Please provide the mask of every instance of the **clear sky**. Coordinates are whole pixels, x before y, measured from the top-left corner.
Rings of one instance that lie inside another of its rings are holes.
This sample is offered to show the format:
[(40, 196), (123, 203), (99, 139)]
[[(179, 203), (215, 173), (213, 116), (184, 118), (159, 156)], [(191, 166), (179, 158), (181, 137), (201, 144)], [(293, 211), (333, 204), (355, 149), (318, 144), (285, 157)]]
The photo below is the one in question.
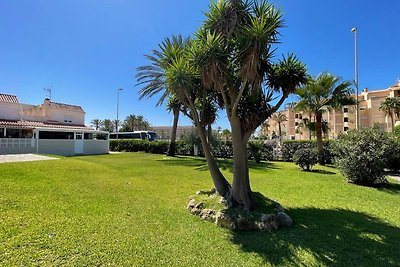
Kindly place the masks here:
[[(119, 118), (124, 119), (128, 114), (143, 115), (154, 125), (172, 125), (172, 115), (166, 112), (164, 107), (155, 107), (156, 99), (139, 101), (135, 81), (136, 67), (147, 64), (142, 55), (150, 52), (163, 38), (174, 34), (191, 35), (201, 24), (204, 19), (203, 11), (207, 11), (209, 0), (83, 0), (0, 0), (0, 93), (16, 94), (22, 103), (40, 104), (46, 96), (45, 87), (52, 86), (52, 101), (81, 105), (86, 112), (86, 125), (94, 118), (116, 118), (117, 89), (121, 87)], [(360, 89), (367, 87), (371, 90), (384, 89), (395, 83), (400, 76), (400, 1), (396, 0), (377, 1), (373, 0), (340, 0), (330, 1), (308, 0), (276, 0), (272, 2), (282, 8), (287, 27), (282, 30), (282, 44), (278, 46), (276, 57), (293, 52), (307, 65), (310, 73), (314, 76), (326, 70), (347, 80), (354, 80), (354, 34), (350, 31), (353, 26), (358, 28), (359, 58), (359, 79)], [(222, 112), (217, 125), (227, 129), (228, 123)], [(189, 120), (181, 120), (180, 125), (188, 125)]]

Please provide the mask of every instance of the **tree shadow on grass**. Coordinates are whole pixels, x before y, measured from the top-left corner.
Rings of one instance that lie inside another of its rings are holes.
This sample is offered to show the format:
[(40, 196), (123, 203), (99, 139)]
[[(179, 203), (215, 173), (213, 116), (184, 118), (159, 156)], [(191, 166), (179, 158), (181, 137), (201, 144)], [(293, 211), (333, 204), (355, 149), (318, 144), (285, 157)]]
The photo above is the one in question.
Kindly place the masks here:
[[(191, 157), (177, 156), (177, 157), (160, 160), (159, 161), (165, 164), (170, 165), (175, 165), (191, 167), (197, 170), (204, 171), (208, 171), (207, 163), (205, 158), (195, 157)], [(275, 163), (271, 162), (264, 162), (256, 163), (249, 160), (249, 168), (255, 170), (280, 169)], [(220, 169), (232, 173), (233, 170), (232, 161), (231, 159), (217, 159), (217, 163)]]
[(323, 170), (317, 169), (311, 170), (312, 173), (315, 173), (327, 175), (332, 175), (336, 174), (335, 172)]
[(386, 192), (392, 194), (399, 194), (400, 196), (400, 184), (396, 183), (394, 183), (390, 182), (382, 186), (376, 188), (380, 191)]
[[(298, 208), (296, 209), (288, 209), (287, 213), (291, 216), (295, 224), (292, 228), (280, 229), (275, 232), (232, 232), (231, 240), (246, 252), (256, 253), (263, 257), (266, 263), (274, 265), (317, 265), (340, 266), (400, 266), (400, 228), (388, 224), (379, 219), (360, 212), (356, 212), (343, 209), (327, 210), (315, 208)], [(318, 262), (303, 263), (304, 258), (309, 260), (313, 258)]]

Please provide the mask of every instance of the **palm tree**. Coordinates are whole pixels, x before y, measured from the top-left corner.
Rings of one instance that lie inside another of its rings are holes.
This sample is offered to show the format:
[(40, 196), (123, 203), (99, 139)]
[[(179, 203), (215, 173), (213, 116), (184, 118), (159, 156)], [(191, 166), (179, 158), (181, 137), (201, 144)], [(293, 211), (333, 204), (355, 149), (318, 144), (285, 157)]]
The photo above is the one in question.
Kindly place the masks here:
[(176, 148), (176, 135), (179, 117), (179, 115), (182, 104), (175, 96), (171, 95), (168, 102), (167, 106), (167, 110), (173, 112), (174, 119), (173, 121), (173, 125), (171, 134), (171, 138), (168, 151), (167, 154), (169, 156), (175, 156)]
[(99, 130), (103, 123), (103, 121), (99, 119), (93, 119), (91, 122), (91, 126), (95, 128), (95, 130)]
[(389, 116), (391, 119), (391, 123), (392, 131), (394, 131), (394, 127), (395, 123), (394, 119), (395, 115), (399, 118), (400, 116), (400, 97), (388, 97), (383, 101), (381, 102), (380, 109), (385, 112), (386, 115), (390, 115)]
[(281, 125), (288, 120), (286, 114), (285, 114), (281, 112), (277, 112), (279, 113), (274, 113), (271, 118), (273, 120), (277, 123), (278, 123), (278, 130), (280, 141), (281, 143), (282, 141), (282, 130)]
[[(147, 85), (141, 90), (153, 92), (161, 88), (174, 93), (188, 111), (184, 114), (192, 119), (200, 137), (207, 163), (217, 192), (231, 200), (234, 206), (247, 210), (252, 208), (254, 203), (252, 197), (249, 179), (247, 144), (254, 131), (267, 119), (279, 109), (290, 93), (294, 92), (307, 78), (306, 68), (295, 56), (290, 55), (275, 63), (272, 62), (274, 45), (278, 43), (279, 29), (284, 26), (280, 10), (265, 1), (220, 0), (212, 3), (203, 27), (196, 33), (195, 38), (177, 53), (168, 53), (167, 59), (158, 59), (167, 53), (157, 52), (153, 58), (149, 58), (153, 63), (152, 68), (144, 70), (139, 77), (142, 83)], [(202, 114), (207, 111), (207, 103), (214, 103), (225, 110), (231, 127), (233, 151), (233, 182), (231, 186), (220, 171), (212, 154), (207, 138), (205, 128), (209, 123)], [(270, 104), (276, 91), (281, 95), (275, 105)], [(160, 45), (161, 52), (167, 43), (173, 42), (168, 39)], [(148, 70), (156, 72), (148, 74)]]
[(103, 131), (114, 132), (115, 127), (114, 126), (114, 122), (112, 120), (108, 119), (104, 119), (103, 122), (102, 129)]
[(302, 88), (296, 91), (300, 99), (296, 107), (297, 109), (312, 112), (315, 117), (315, 127), (317, 142), (317, 146), (320, 157), (320, 163), (323, 163), (322, 152), (323, 154), (322, 127), (322, 117), (324, 112), (331, 108), (337, 109), (345, 105), (351, 105), (355, 103), (355, 101), (351, 96), (352, 91), (351, 82), (347, 81), (341, 81), (340, 78), (328, 73), (322, 73), (314, 79), (310, 78), (306, 85)]

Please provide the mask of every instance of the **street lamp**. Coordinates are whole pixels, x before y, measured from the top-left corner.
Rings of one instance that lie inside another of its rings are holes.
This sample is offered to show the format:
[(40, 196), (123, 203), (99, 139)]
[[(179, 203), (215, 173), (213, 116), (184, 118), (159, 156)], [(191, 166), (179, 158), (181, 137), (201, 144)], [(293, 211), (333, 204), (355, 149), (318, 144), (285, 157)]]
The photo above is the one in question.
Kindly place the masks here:
[(354, 33), (354, 51), (355, 69), (355, 75), (356, 97), (356, 129), (359, 129), (360, 120), (359, 115), (359, 110), (358, 91), (358, 60), (357, 41), (357, 28), (355, 27), (350, 30)]
[(119, 115), (119, 96), (120, 92), (124, 89), (120, 88), (118, 89), (117, 90), (117, 112), (116, 127), (116, 138), (118, 141), (118, 131)]

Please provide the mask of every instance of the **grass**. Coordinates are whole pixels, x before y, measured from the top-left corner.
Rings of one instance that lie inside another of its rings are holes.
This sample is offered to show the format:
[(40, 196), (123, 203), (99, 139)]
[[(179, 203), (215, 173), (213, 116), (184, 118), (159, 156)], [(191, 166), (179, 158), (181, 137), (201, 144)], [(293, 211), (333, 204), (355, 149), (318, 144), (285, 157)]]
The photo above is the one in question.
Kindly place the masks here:
[[(199, 219), (186, 210), (187, 198), (198, 190), (213, 187), (203, 159), (187, 157), (169, 158), (164, 156), (139, 153), (123, 153), (112, 155), (77, 157), (48, 161), (0, 164), (0, 266), (23, 265), (51, 266), (60, 265), (77, 266), (100, 265), (123, 266), (267, 266), (271, 265), (382, 266), (400, 266), (400, 185), (392, 180), (389, 187), (381, 189), (362, 187), (344, 182), (344, 178), (333, 168), (317, 166), (318, 171), (309, 173), (301, 171), (292, 163), (271, 163), (251, 164), (251, 177), (252, 189), (280, 202), (294, 221), (294, 227), (273, 232), (231, 232)], [(221, 160), (220, 165), (227, 177), (231, 177), (231, 165), (229, 160)]]

